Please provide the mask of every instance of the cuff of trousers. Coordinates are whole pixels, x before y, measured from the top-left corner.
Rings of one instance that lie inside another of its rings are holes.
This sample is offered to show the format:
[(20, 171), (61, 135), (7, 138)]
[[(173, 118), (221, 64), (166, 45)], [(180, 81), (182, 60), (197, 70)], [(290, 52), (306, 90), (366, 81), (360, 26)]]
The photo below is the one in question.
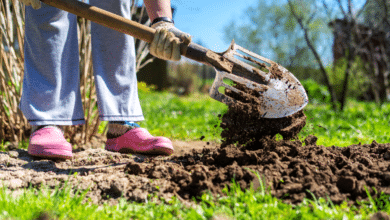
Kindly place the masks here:
[(143, 115), (126, 116), (114, 116), (107, 115), (103, 116), (99, 116), (99, 119), (102, 121), (134, 121), (132, 122), (139, 121), (144, 121), (145, 119)]
[(28, 119), (29, 124), (33, 126), (50, 125), (74, 125), (85, 124), (85, 119), (75, 119), (71, 120), (53, 119), (48, 119), (44, 120), (38, 119), (40, 120), (34, 120)]

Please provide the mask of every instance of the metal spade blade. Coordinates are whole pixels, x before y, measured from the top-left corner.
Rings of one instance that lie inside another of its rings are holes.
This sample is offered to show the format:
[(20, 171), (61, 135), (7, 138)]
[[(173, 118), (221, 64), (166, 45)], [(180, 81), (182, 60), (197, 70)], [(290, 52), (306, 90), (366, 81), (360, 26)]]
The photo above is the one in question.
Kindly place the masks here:
[(301, 84), (292, 73), (282, 66), (270, 60), (252, 52), (234, 43), (234, 40), (228, 50), (221, 55), (235, 64), (231, 73), (225, 71), (215, 67), (216, 73), (216, 77), (210, 91), (210, 96), (215, 99), (224, 103), (230, 105), (239, 101), (218, 91), (221, 86), (228, 89), (243, 96), (250, 94), (224, 82), (224, 78), (240, 84), (259, 93), (253, 98), (257, 98), (258, 108), (260, 113), (259, 117), (268, 118), (282, 118), (293, 114), (304, 108), (308, 102), (308, 98), (305, 90)]

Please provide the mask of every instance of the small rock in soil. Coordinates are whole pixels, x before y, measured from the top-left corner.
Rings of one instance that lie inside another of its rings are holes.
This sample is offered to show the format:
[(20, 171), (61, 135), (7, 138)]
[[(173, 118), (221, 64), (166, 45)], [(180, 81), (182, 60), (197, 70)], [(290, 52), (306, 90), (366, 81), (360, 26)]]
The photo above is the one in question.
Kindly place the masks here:
[(11, 158), (17, 158), (19, 156), (18, 152), (13, 150), (14, 151), (9, 151), (8, 153)]

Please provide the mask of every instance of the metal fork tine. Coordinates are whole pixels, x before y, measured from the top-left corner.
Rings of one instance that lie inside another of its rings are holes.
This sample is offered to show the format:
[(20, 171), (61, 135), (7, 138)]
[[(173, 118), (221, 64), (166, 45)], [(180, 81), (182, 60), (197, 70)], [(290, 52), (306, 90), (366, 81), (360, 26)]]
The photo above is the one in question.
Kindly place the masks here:
[(259, 55), (240, 46), (236, 44), (234, 44), (234, 48), (235, 50), (232, 50), (236, 53), (234, 54), (239, 54), (239, 53), (235, 51), (238, 50), (239, 50), (253, 57), (255, 57), (260, 60), (264, 61), (270, 64), (275, 63), (275, 62)]
[(226, 78), (238, 83), (242, 84), (251, 89), (253, 89), (257, 88), (261, 90), (267, 90), (268, 86), (256, 83), (247, 79), (219, 70), (216, 69), (216, 76), (212, 86), (210, 90), (210, 95), (211, 97), (228, 105), (232, 103), (233, 102), (238, 102), (235, 99), (219, 92), (218, 89), (221, 87), (232, 90), (234, 92), (242, 95), (247, 94), (242, 91), (223, 82), (223, 79)]
[[(240, 53), (234, 52), (235, 55), (247, 60), (248, 60), (248, 56), (243, 55)], [(263, 63), (265, 64), (269, 64), (267, 66), (271, 65), (270, 64), (266, 62)]]

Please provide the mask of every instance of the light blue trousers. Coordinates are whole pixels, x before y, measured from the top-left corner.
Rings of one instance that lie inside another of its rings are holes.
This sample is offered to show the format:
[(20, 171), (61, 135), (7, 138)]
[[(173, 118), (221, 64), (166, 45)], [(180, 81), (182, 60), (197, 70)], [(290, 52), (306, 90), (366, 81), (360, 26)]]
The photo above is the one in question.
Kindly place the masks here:
[[(42, 8), (35, 10), (30, 6), (26, 6), (25, 17), (25, 67), (22, 96), (20, 103), (20, 108), (31, 125), (74, 125), (84, 123), (84, 115), (80, 92), (80, 82), (78, 42), (76, 16), (72, 14), (55, 8), (42, 3)], [(115, 31), (92, 22), (91, 27), (93, 65), (97, 94), (99, 115), (101, 120), (110, 121), (140, 121), (144, 120), (138, 97), (136, 73), (135, 68), (135, 56), (134, 39), (130, 36)], [(90, 0), (90, 4), (130, 19), (130, 0)]]

